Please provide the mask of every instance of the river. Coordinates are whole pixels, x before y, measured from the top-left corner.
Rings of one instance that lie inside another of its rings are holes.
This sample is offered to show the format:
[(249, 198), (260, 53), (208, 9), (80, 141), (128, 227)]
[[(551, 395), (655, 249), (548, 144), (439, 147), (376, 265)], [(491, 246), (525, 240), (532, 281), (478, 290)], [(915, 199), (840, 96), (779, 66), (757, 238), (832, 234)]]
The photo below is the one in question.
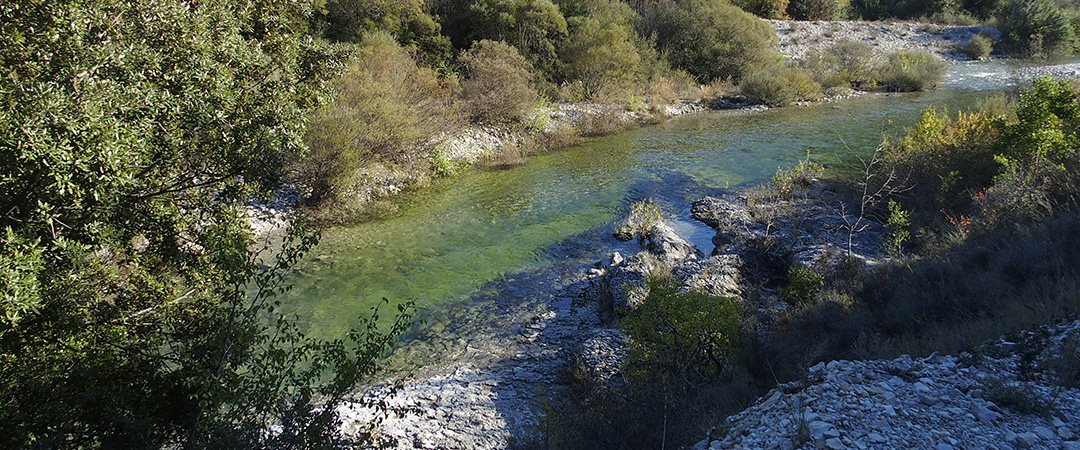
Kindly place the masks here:
[(295, 288), (283, 299), (289, 311), (297, 313), (315, 337), (337, 337), (385, 297), (393, 304), (412, 299), (431, 322), (476, 295), (484, 285), (516, 274), (548, 268), (571, 257), (585, 260), (596, 255), (562, 251), (559, 244), (575, 238), (574, 245), (596, 246), (599, 252), (613, 245), (597, 231), (617, 220), (632, 202), (653, 197), (673, 219), (677, 231), (707, 254), (711, 249), (712, 230), (687, 218), (690, 203), (706, 195), (733, 192), (745, 184), (768, 178), (779, 167), (789, 167), (806, 157), (838, 168), (871, 154), (883, 137), (913, 125), (922, 111), (931, 106), (953, 111), (971, 107), (1009, 84), (1010, 65), (1002, 62), (953, 63), (944, 88), (935, 91), (912, 94), (870, 94), (834, 102), (750, 112), (742, 111), (704, 112), (676, 118), (661, 124), (588, 141), (582, 145), (534, 157), (522, 166), (498, 170), (476, 170), (452, 179), (437, 180), (432, 187), (408, 195), (396, 214), (376, 221), (324, 230), (320, 245), (299, 265), (290, 280)]

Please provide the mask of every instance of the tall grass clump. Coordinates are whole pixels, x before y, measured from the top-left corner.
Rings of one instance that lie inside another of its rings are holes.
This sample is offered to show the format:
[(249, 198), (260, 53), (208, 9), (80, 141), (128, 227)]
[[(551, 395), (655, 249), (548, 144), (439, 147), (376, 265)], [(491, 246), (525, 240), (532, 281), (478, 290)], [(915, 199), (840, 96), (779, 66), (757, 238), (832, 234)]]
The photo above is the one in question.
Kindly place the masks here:
[(901, 50), (888, 56), (879, 69), (880, 82), (885, 89), (895, 92), (909, 92), (920, 91), (935, 88), (944, 81), (947, 65), (941, 59), (926, 51), (908, 50)]

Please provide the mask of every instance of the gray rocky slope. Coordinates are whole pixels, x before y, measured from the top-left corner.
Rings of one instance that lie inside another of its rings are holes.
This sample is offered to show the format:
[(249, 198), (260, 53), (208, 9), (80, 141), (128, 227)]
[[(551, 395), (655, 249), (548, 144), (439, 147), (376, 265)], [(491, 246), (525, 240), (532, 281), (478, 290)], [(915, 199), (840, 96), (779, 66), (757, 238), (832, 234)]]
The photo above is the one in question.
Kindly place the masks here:
[(928, 449), (936, 450), (982, 449), (1080, 449), (1080, 390), (1076, 389), (1080, 358), (1077, 352), (1080, 335), (1080, 320), (985, 344), (975, 353), (914, 359), (906, 355), (891, 361), (832, 361), (811, 367), (805, 379), (779, 386), (743, 412), (729, 418), (726, 432), (714, 440), (705, 439), (693, 447), (697, 449)]

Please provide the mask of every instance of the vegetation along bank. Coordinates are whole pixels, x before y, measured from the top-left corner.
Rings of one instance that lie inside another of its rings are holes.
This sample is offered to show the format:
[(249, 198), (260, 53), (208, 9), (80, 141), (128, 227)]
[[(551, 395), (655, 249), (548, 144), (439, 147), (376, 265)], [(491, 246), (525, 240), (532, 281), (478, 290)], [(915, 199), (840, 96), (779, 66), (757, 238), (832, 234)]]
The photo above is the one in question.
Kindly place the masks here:
[[(1076, 43), (1071, 2), (861, 2), (666, 0), (653, 2), (530, 0), (419, 1), (131, 2), (104, 0), (93, 2), (11, 2), (0, 5), (0, 293), (0, 442), (7, 448), (195, 448), (334, 447), (371, 438), (371, 427), (343, 436), (337, 407), (377, 370), (393, 336), (408, 328), (410, 308), (404, 305), (392, 329), (379, 330), (367, 319), (346, 335), (329, 341), (310, 340), (275, 302), (287, 271), (317, 240), (301, 220), (291, 221), (283, 250), (273, 258), (261, 259), (243, 213), (251, 198), (268, 199), (288, 184), (294, 185), (310, 218), (342, 222), (393, 208), (386, 198), (456, 172), (477, 154), (454, 146), (456, 140), (498, 138), (498, 149), (480, 160), (496, 166), (519, 163), (523, 155), (612, 130), (613, 124), (646, 122), (687, 109), (680, 100), (781, 105), (855, 88), (913, 90), (938, 84), (943, 70), (937, 58), (908, 51), (876, 57), (882, 63), (864, 67), (867, 46), (840, 40), (794, 65), (777, 57), (775, 28), (750, 13), (772, 18), (931, 17), (958, 23), (983, 20), (1001, 30), (1000, 40), (972, 37), (964, 48), (977, 58), (992, 52), (986, 46), (1027, 55), (1069, 52)], [(1070, 212), (1075, 201), (1076, 93), (1070, 86), (1045, 81), (1011, 107), (947, 120), (930, 113), (911, 136), (886, 146), (881, 166), (924, 180), (909, 189), (933, 189), (916, 201), (897, 196), (888, 249), (923, 256), (880, 273), (844, 272), (847, 288), (821, 289), (816, 275), (759, 258), (768, 288), (800, 308), (773, 321), (794, 331), (828, 317), (835, 339), (800, 355), (884, 354), (890, 348), (951, 348), (933, 339), (962, 327), (966, 339), (996, 333), (995, 320), (1049, 319), (1070, 310), (1073, 293), (1055, 281), (1076, 279), (1064, 250), (1075, 249)], [(748, 308), (726, 300), (713, 309), (718, 320), (689, 325), (725, 326), (673, 360), (649, 360), (658, 350), (631, 346), (631, 357), (680, 370), (656, 370), (677, 386), (633, 405), (668, 405), (685, 383), (698, 383), (696, 376), (761, 380), (767, 368), (786, 378), (799, 359), (758, 358), (728, 326)], [(594, 417), (570, 408), (535, 426), (607, 423), (610, 411), (636, 411), (614, 397), (582, 396)], [(970, 275), (964, 285), (996, 287), (993, 297), (947, 291), (930, 298), (924, 288)], [(711, 301), (679, 290), (662, 278), (644, 277), (650, 297)], [(642, 436), (632, 432), (590, 437), (564, 425), (549, 445)], [(627, 329), (643, 345), (668, 345), (670, 338), (628, 318)], [(629, 272), (653, 265), (648, 255), (611, 264)], [(632, 313), (635, 300), (596, 317)], [(845, 215), (861, 223), (876, 206)], [(665, 243), (651, 230), (642, 241)], [(630, 447), (657, 439), (651, 431)], [(745, 367), (728, 363), (749, 354)], [(998, 234), (1021, 223), (1019, 234)]]

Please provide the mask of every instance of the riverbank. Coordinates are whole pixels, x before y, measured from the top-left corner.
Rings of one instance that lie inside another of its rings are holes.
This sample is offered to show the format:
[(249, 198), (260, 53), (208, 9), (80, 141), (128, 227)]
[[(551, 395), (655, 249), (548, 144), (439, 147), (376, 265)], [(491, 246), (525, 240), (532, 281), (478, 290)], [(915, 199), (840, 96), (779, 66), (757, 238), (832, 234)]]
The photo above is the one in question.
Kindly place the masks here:
[(909, 21), (870, 22), (860, 21), (813, 21), (767, 20), (777, 31), (779, 52), (788, 59), (801, 59), (812, 49), (822, 49), (844, 39), (868, 43), (881, 54), (892, 53), (901, 50), (920, 50), (929, 51), (948, 61), (963, 61), (972, 59), (960, 49), (974, 36), (983, 34), (996, 41), (1001, 37), (997, 29), (986, 26), (957, 26)]
[[(640, 306), (648, 292), (648, 277), (667, 273), (687, 289), (741, 299), (756, 325), (753, 332), (766, 336), (777, 315), (791, 307), (778, 297), (776, 281), (785, 275), (787, 259), (821, 271), (834, 270), (842, 256), (850, 254), (863, 265), (872, 265), (883, 256), (877, 241), (882, 229), (869, 221), (843, 232), (843, 227), (859, 220), (834, 203), (832, 194), (824, 192), (820, 196), (766, 200), (753, 194), (728, 200), (710, 196), (694, 204), (692, 218), (716, 229), (715, 248), (708, 256), (662, 221), (649, 225), (645, 243), (617, 240), (614, 226), (600, 227), (560, 244), (554, 251), (567, 261), (593, 260), (589, 265), (572, 262), (514, 275), (485, 287), (470, 302), (458, 306), (447, 321), (421, 331), (392, 357), (391, 363), (400, 367), (403, 360), (423, 361), (412, 377), (388, 400), (391, 407), (414, 408), (410, 413), (381, 421), (379, 435), (395, 448), (503, 449), (536, 445), (552, 427), (551, 407), (558, 409), (573, 403), (568, 399), (626, 387), (623, 372), (626, 339), (618, 319)], [(377, 411), (357, 405), (339, 410), (350, 432), (357, 432)], [(367, 391), (368, 398), (388, 391), (383, 387)], [(443, 331), (457, 338), (444, 340)]]

